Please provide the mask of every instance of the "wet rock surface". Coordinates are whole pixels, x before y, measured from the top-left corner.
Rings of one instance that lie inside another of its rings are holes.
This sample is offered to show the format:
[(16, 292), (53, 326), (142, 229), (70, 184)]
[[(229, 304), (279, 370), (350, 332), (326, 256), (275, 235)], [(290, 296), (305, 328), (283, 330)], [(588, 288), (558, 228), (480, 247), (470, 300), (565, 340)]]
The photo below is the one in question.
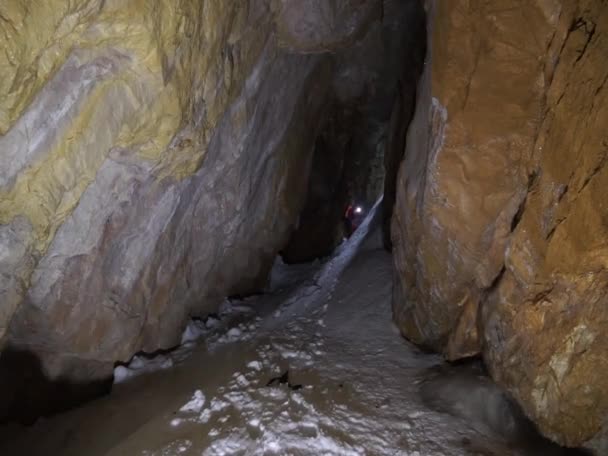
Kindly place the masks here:
[(545, 435), (567, 446), (588, 445), (604, 454), (608, 396), (606, 349), (606, 248), (607, 244), (605, 190), (607, 140), (604, 125), (608, 119), (605, 64), (608, 9), (603, 1), (525, 2), (518, 6), (489, 2), (474, 8), (467, 2), (430, 2), (429, 50), (415, 117), (408, 133), (406, 153), (399, 172), (397, 202), (393, 223), (396, 281), (393, 305), (395, 319), (406, 338), (456, 359), (481, 354), (493, 378), (506, 389)]

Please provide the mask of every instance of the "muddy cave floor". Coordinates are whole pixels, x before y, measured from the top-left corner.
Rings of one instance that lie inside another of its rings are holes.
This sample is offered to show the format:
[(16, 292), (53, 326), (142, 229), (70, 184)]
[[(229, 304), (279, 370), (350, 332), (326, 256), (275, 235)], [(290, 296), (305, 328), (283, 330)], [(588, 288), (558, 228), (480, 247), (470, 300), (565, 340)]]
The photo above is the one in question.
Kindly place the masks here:
[(391, 322), (391, 257), (382, 249), (378, 223), (371, 217), (328, 261), (289, 267), (277, 260), (268, 293), (240, 301), (227, 301), (216, 318), (192, 322), (184, 333), (183, 344), (173, 352), (151, 359), (136, 356), (129, 365), (115, 369), (116, 384), (111, 394), (66, 413), (38, 421), (33, 427), (6, 426), (0, 429), (0, 455), (122, 456), (127, 455), (559, 455), (572, 453), (546, 441), (531, 431), (506, 399), (475, 365), (447, 367), (438, 356), (423, 353), (405, 341)]

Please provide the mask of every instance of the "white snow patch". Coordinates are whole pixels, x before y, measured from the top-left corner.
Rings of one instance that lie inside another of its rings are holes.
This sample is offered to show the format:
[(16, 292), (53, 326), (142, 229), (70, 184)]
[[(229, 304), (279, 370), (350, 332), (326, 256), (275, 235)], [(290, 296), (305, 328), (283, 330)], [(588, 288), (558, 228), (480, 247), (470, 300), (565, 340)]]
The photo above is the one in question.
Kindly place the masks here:
[(205, 402), (205, 396), (201, 390), (196, 390), (191, 400), (179, 409), (182, 412), (189, 412), (200, 413), (204, 406)]
[(262, 368), (262, 364), (258, 361), (253, 361), (249, 363), (248, 362), (247, 367), (256, 371), (260, 371)]
[(122, 365), (118, 366), (114, 369), (114, 384), (119, 384), (129, 379), (142, 374), (170, 368), (174, 365), (174, 361), (170, 355), (161, 354), (150, 358), (138, 355), (135, 355), (127, 366)]
[(204, 409), (198, 419), (199, 422), (202, 423), (206, 423), (211, 419), (212, 415), (212, 411), (209, 409)]
[(184, 331), (182, 335), (181, 342), (183, 344), (187, 342), (195, 341), (208, 332), (207, 326), (203, 322), (196, 320), (190, 320)]
[(206, 328), (208, 329), (212, 329), (220, 325), (220, 320), (212, 317), (208, 317), (205, 323)]
[(242, 335), (242, 331), (238, 328), (234, 327), (236, 328), (232, 328), (227, 332), (227, 336), (230, 338), (234, 339), (238, 338)]
[(243, 388), (249, 386), (250, 382), (247, 380), (245, 376), (241, 374), (236, 379), (238, 386), (243, 387)]
[(214, 398), (211, 402), (210, 406), (210, 410), (213, 412), (218, 412), (223, 410), (229, 406), (230, 405), (228, 402), (224, 401)]

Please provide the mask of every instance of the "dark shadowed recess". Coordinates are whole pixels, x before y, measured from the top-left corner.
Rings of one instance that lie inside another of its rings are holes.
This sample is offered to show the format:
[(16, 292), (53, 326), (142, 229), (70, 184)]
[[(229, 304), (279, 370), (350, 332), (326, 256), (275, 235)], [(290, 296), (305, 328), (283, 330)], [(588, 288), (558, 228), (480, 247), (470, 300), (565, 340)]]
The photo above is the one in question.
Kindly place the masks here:
[(101, 380), (78, 383), (61, 378), (53, 379), (48, 378), (39, 359), (35, 354), (9, 346), (3, 350), (0, 360), (0, 392), (0, 423), (6, 422), (10, 419), (25, 424), (33, 424), (38, 417), (65, 411), (83, 402), (108, 393), (111, 389), (112, 383), (112, 378)]
[[(338, 78), (334, 83), (333, 101), (325, 114), (324, 126), (316, 142), (306, 202), (290, 241), (281, 253), (287, 263), (307, 262), (330, 254), (344, 236), (343, 219), (345, 208), (350, 204), (356, 204), (368, 209), (383, 193), (383, 232), (385, 247), (390, 250), (390, 221), (395, 200), (397, 174), (405, 149), (406, 132), (414, 112), (416, 88), (422, 70), (426, 48), (426, 15), (421, 2), (385, 1), (382, 21), (372, 26), (360, 44), (334, 57), (339, 74), (349, 74), (348, 78)], [(352, 52), (358, 53), (364, 70), (352, 67)], [(349, 90), (349, 85), (365, 87), (362, 91)]]
[[(491, 380), (480, 358), (470, 358), (465, 360), (444, 364), (431, 368), (420, 385), (420, 394), (424, 403), (431, 409), (464, 419), (472, 426), (488, 429), (502, 437), (509, 446), (531, 456), (594, 456), (591, 451), (579, 448), (565, 448), (542, 436), (533, 422), (527, 418), (519, 405), (508, 394)], [(464, 438), (461, 445), (471, 451), (486, 454), (482, 449), (472, 447), (473, 443)]]

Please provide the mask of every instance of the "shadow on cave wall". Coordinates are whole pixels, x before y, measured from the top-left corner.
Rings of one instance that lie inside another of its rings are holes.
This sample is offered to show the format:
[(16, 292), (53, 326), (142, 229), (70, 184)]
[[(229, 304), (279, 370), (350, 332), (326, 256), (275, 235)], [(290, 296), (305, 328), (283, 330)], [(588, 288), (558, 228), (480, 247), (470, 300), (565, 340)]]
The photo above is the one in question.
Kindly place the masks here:
[(49, 379), (37, 355), (18, 348), (9, 346), (4, 349), (0, 358), (0, 413), (0, 423), (15, 421), (28, 425), (34, 423), (38, 417), (63, 412), (84, 402), (108, 393), (112, 386), (112, 377), (102, 380), (77, 383), (60, 378), (56, 379)]
[[(393, 125), (401, 125), (405, 132), (414, 108), (414, 96), (425, 53), (425, 13), (421, 2), (386, 1), (383, 19), (370, 26), (368, 37), (342, 53), (333, 57), (338, 76), (334, 82), (334, 96), (322, 132), (316, 140), (307, 200), (300, 216), (300, 221), (289, 243), (282, 252), (286, 262), (307, 261), (330, 254), (343, 237), (343, 217), (345, 206), (355, 199), (370, 206), (384, 190), (388, 211), (392, 212), (394, 186), (388, 185), (395, 180), (403, 149), (393, 138)], [(4, 349), (0, 358), (0, 422), (6, 422), (8, 418), (30, 424), (38, 417), (66, 410), (110, 391), (112, 384), (111, 375), (101, 380), (78, 383), (64, 378), (50, 378), (37, 354), (10, 345)], [(232, 294), (243, 296), (262, 290), (268, 271), (263, 271), (259, 276), (245, 280)]]

